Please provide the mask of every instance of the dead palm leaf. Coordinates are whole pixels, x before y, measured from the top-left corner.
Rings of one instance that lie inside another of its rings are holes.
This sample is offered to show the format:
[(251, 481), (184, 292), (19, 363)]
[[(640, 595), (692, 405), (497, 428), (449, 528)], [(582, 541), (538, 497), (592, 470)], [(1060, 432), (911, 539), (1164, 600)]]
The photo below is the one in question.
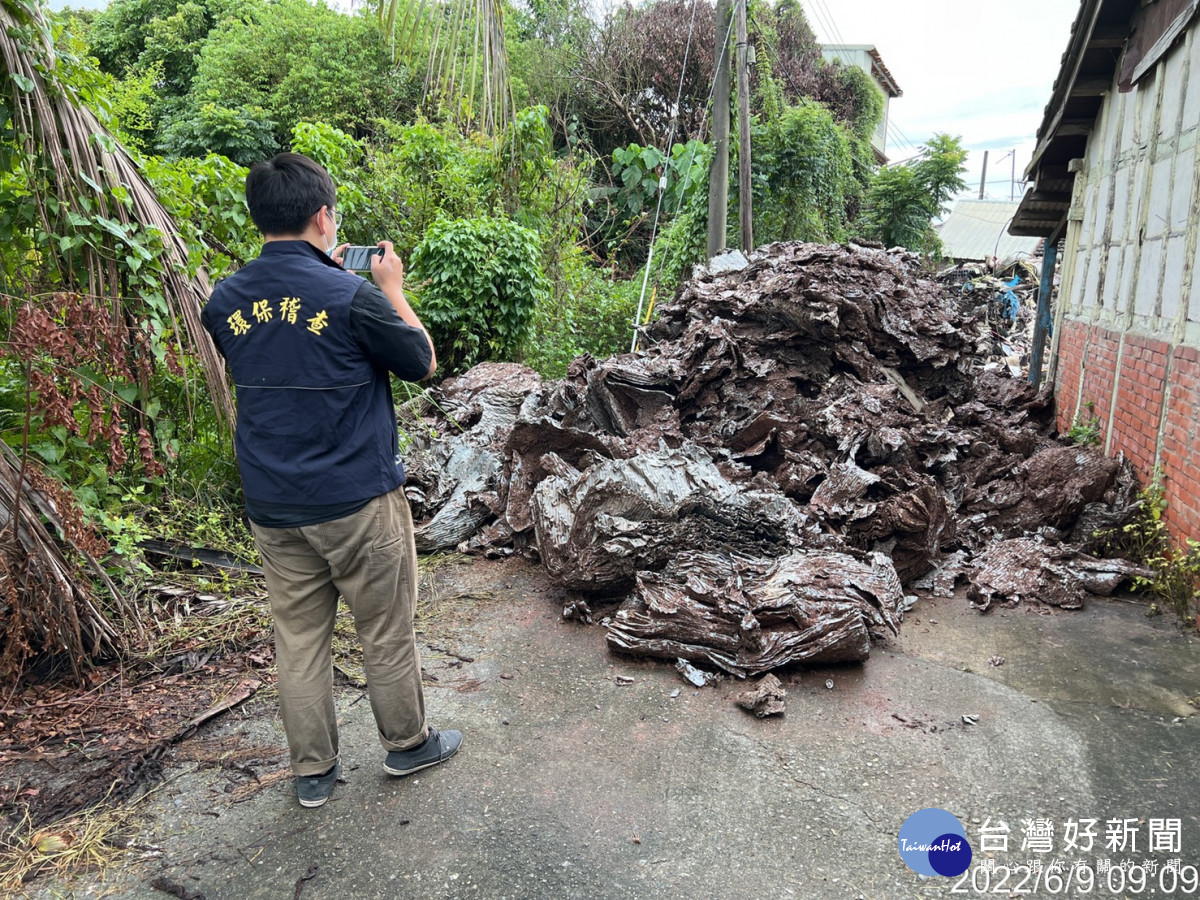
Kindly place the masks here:
[(513, 116), (515, 104), (509, 81), (502, 8), (500, 0), (389, 0), (380, 5), (380, 18), (390, 38), (393, 58), (404, 58), (415, 65), (417, 55), (426, 47), (426, 95), (437, 98), (444, 107), (455, 110), (465, 107), (475, 124), (487, 134), (497, 134)]
[[(50, 30), (38, 0), (4, 0), (0, 5), (0, 59), (10, 92), (12, 127), (24, 161), (39, 188), (33, 194), (45, 234), (71, 234), (73, 218), (99, 216), (113, 232), (95, 246), (84, 244), (81, 267), (51, 250), (42, 257), (58, 269), (65, 287), (107, 299), (113, 319), (122, 323), (131, 301), (122, 295), (118, 234), (136, 225), (157, 231), (163, 243), (161, 288), (177, 341), (198, 359), (219, 419), (227, 428), (233, 421), (234, 403), (221, 360), (199, 320), (210, 289), (205, 274), (188, 277), (188, 246), (134, 162), (69, 85), (60, 80)], [(64, 526), (71, 497), (54, 497), (53, 487), (31, 488), (31, 463), (0, 442), (0, 678), (15, 685), (30, 659), (42, 656), (65, 658), (77, 674), (88, 659), (113, 655), (122, 649), (124, 634), (112, 625), (97, 601), (88, 574), (107, 587), (127, 628), (139, 628), (137, 614), (96, 561), (98, 548), (89, 549)], [(88, 570), (87, 574), (63, 555), (62, 545), (74, 547)], [(122, 193), (130, 199), (127, 204), (114, 199)]]
[[(39, 657), (55, 657), (66, 660), (77, 678), (86, 659), (115, 656), (123, 647), (123, 638), (96, 602), (87, 577), (62, 555), (59, 543), (46, 527), (54, 527), (63, 541), (72, 545), (100, 582), (106, 585), (115, 602), (122, 603), (122, 596), (91, 552), (78, 541), (72, 541), (58, 503), (49, 493), (31, 488), (30, 460), (22, 459), (0, 441), (0, 680), (17, 686), (29, 660)], [(137, 624), (136, 611), (126, 608), (124, 618)]]
[[(228, 428), (234, 419), (234, 402), (221, 359), (199, 319), (210, 289), (204, 272), (188, 278), (188, 248), (172, 218), (162, 206), (135, 163), (70, 87), (55, 77), (56, 57), (48, 24), (37, 0), (4, 0), (0, 8), (0, 57), (10, 84), (13, 128), (28, 160), (34, 161), (46, 179), (47, 193), (36, 198), (43, 226), (47, 234), (63, 233), (69, 214), (86, 214), (83, 198), (94, 198), (101, 216), (128, 226), (134, 222), (160, 233), (164, 244), (162, 289), (178, 340), (197, 358), (220, 421)], [(89, 284), (75, 284), (68, 261), (50, 252), (44, 255), (57, 266), (68, 285), (94, 296), (111, 297), (113, 316), (123, 316), (116, 238), (110, 235), (106, 246), (82, 248)], [(131, 198), (130, 208), (111, 199), (113, 188), (125, 189)]]

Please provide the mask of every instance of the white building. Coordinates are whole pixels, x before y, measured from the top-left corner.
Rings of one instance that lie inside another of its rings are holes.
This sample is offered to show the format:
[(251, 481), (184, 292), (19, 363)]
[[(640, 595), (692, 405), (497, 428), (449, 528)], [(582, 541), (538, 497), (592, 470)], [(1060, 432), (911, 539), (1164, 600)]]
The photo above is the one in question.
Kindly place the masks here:
[(1022, 200), (1009, 232), (1048, 238), (1048, 268), (1053, 269), (1054, 247), (1063, 245), (1060, 293), (1051, 328), (1050, 309), (1045, 309), (1044, 326), (1053, 336), (1048, 370), (1054, 381), (1059, 429), (1064, 432), (1076, 422), (1099, 425), (1104, 449), (1130, 458), (1145, 482), (1161, 477), (1167, 503), (1165, 519), (1179, 537), (1200, 538), (1200, 252), (1200, 25), (1198, 0), (1083, 0), (1038, 136), (1038, 145), (1026, 175), (1033, 185)]
[(874, 45), (864, 44), (823, 44), (821, 48), (824, 59), (831, 62), (837, 61), (845, 65), (856, 66), (869, 74), (876, 85), (884, 95), (884, 106), (882, 119), (872, 139), (872, 146), (881, 164), (887, 163), (886, 151), (890, 100), (902, 96), (902, 92)]

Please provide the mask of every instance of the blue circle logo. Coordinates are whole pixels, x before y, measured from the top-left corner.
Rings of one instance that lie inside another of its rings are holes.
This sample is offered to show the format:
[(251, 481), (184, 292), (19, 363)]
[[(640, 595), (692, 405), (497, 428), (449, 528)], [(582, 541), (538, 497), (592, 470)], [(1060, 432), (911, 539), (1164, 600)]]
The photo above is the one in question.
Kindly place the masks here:
[(905, 822), (899, 831), (898, 848), (902, 859), (909, 868), (918, 874), (929, 876), (938, 875), (952, 877), (960, 875), (969, 868), (972, 858), (972, 850), (966, 838), (965, 829), (955, 816), (941, 808), (927, 808), (914, 813)]

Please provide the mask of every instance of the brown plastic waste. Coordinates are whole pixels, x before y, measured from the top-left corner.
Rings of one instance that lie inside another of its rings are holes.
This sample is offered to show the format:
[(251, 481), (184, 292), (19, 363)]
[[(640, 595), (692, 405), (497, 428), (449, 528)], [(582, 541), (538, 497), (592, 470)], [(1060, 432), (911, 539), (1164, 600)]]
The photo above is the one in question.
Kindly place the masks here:
[[(1054, 438), (1052, 398), (995, 363), (993, 334), (975, 299), (930, 277), (912, 254), (867, 247), (787, 243), (762, 247), (739, 271), (701, 272), (661, 309), (636, 354), (574, 360), (564, 380), (548, 383), (520, 365), (484, 364), (434, 390), (423, 406), (406, 409), (402, 424), (414, 440), (406, 455), (422, 550), (453, 548), (495, 554), (522, 552), (539, 557), (556, 583), (593, 599), (625, 599), (610, 625), (610, 644), (626, 652), (695, 661), (744, 676), (792, 664), (867, 658), (873, 634), (896, 629), (903, 585), (934, 572), (950, 556), (963, 564), (942, 575), (942, 582), (1028, 565), (1028, 557), (995, 557), (982, 569), (969, 560), (998, 542), (1040, 534), (1053, 547), (1086, 543), (1088, 522), (1118, 528), (1136, 506), (1133, 473), (1094, 448), (1068, 446)], [(988, 575), (988, 600), (1041, 599), (1014, 581)]]
[(781, 715), (785, 713), (786, 691), (777, 677), (769, 674), (760, 679), (755, 687), (740, 694), (737, 699), (737, 705), (761, 718), (774, 715)]

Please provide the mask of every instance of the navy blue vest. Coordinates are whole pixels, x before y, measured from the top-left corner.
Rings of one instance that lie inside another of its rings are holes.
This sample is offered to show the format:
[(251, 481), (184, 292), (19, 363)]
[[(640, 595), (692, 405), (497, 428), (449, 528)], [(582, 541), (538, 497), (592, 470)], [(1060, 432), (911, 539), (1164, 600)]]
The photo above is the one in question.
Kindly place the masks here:
[(364, 279), (339, 267), (305, 241), (274, 241), (265, 244), (261, 256), (216, 285), (201, 317), (230, 368), (237, 391), (238, 411), (235, 443), (245, 496), (258, 502), (317, 506), (368, 500), (397, 488), (404, 480), (388, 371), (374, 366), (355, 339), (350, 322), (350, 304)]

